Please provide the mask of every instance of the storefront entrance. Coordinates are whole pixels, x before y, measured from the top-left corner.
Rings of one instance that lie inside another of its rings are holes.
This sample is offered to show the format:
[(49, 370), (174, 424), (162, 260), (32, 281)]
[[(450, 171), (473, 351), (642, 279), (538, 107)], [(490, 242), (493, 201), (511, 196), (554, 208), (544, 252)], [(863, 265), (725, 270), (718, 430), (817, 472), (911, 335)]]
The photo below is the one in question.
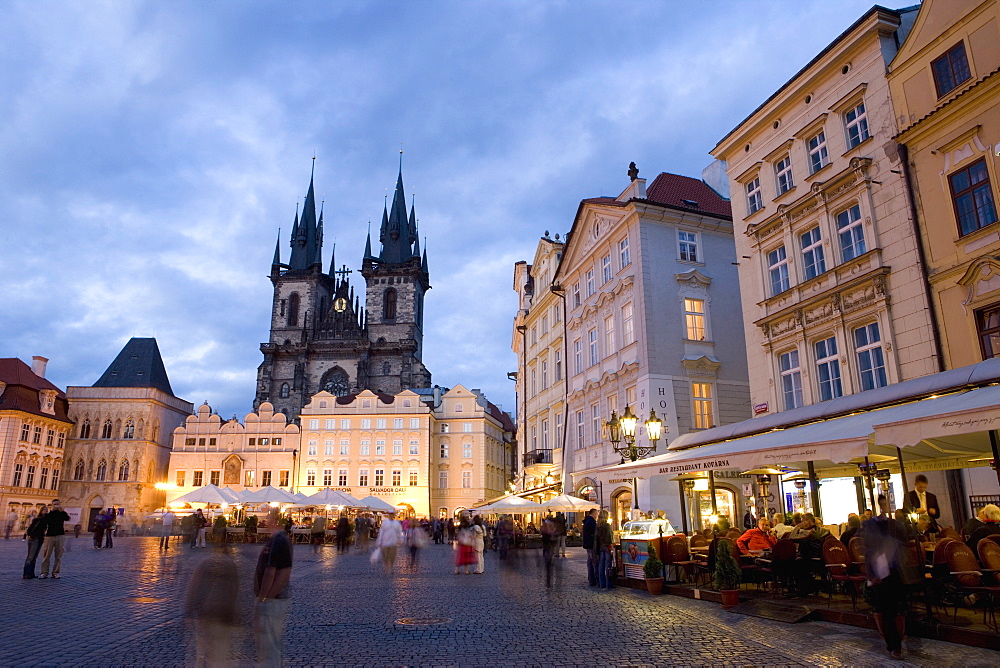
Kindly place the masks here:
[(612, 495), (611, 512), (612, 530), (620, 530), (624, 523), (630, 520), (630, 515), (633, 505), (633, 496), (631, 488), (625, 488), (615, 491)]
[[(731, 526), (739, 528), (742, 524), (736, 522), (735, 512), (736, 510), (735, 495), (734, 491), (717, 485), (715, 490), (717, 514), (719, 518), (728, 518)], [(696, 491), (696, 501), (698, 505), (700, 516), (701, 528), (707, 528), (713, 524), (710, 518), (713, 513), (710, 491)]]

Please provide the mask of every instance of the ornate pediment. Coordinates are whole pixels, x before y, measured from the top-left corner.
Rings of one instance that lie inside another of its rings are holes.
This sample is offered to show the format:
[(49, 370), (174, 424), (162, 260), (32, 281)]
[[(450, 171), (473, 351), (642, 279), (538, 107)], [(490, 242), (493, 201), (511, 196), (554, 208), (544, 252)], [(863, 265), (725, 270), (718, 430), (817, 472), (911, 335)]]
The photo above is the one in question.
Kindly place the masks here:
[(675, 274), (675, 279), (681, 284), (704, 287), (708, 287), (712, 281), (712, 278), (703, 274), (697, 269), (693, 269), (681, 273)]
[(682, 362), (689, 376), (696, 376), (710, 378), (715, 378), (717, 374), (718, 370), (721, 366), (721, 362), (712, 357), (704, 355), (695, 357), (685, 357)]
[(963, 304), (967, 305), (979, 298), (1000, 289), (1000, 256), (989, 255), (978, 258), (971, 263), (964, 274), (957, 282), (968, 289), (968, 294)]

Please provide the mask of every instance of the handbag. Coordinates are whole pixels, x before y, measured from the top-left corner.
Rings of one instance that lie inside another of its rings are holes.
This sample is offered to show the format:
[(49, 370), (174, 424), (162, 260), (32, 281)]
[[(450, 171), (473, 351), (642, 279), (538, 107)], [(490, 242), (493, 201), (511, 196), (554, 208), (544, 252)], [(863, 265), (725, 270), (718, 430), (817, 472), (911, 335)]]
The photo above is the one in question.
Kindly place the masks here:
[(371, 552), (369, 559), (370, 563), (374, 564), (378, 562), (381, 558), (381, 548), (377, 547)]

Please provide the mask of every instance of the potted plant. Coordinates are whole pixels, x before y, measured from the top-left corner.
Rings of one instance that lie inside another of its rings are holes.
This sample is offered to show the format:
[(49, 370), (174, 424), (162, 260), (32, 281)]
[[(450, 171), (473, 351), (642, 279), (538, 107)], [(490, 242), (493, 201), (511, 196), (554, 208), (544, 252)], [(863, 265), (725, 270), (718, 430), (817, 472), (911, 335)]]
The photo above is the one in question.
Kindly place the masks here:
[(713, 583), (716, 589), (721, 592), (723, 599), (723, 608), (728, 609), (739, 604), (739, 589), (742, 578), (742, 572), (733, 555), (733, 547), (728, 539), (719, 539), (716, 550), (715, 567), (713, 575)]
[(247, 515), (244, 521), (244, 526), (247, 534), (255, 534), (257, 533), (259, 518), (255, 515)]
[(647, 557), (643, 565), (645, 580), (648, 592), (655, 595), (662, 594), (664, 580), (663, 575), (663, 563), (658, 557), (654, 546), (651, 542), (647, 544)]

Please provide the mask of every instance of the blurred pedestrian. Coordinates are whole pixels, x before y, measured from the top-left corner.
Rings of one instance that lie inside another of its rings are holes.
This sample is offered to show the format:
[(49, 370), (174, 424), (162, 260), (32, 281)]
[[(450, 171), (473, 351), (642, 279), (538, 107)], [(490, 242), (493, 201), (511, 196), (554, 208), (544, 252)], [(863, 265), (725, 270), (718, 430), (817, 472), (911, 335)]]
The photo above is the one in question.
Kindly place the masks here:
[(193, 535), (192, 548), (198, 547), (203, 548), (207, 547), (205, 539), (208, 521), (200, 508), (195, 511), (192, 521), (193, 524), (192, 529)]
[(406, 534), (406, 542), (409, 549), (410, 561), (411, 567), (415, 567), (418, 563), (420, 550), (427, 546), (428, 540), (427, 530), (419, 523), (411, 522), (410, 526)]
[(283, 637), (286, 619), (291, 600), (289, 584), (292, 566), (292, 545), (289, 534), (293, 523), (289, 520), (275, 530), (261, 551), (255, 571), (254, 586), (256, 601), (254, 616), (254, 627), (259, 666), (280, 667), (282, 663)]
[(902, 578), (904, 541), (903, 528), (891, 513), (886, 495), (878, 495), (878, 506), (882, 514), (863, 523), (861, 532), (865, 540), (865, 565), (873, 604), (872, 608), (877, 627), (885, 641), (887, 650), (893, 658), (902, 658), (902, 641), (905, 631), (906, 589)]
[(45, 525), (46, 529), (43, 544), (43, 559), (40, 578), (48, 578), (50, 570), (50, 557), (54, 554), (55, 558), (51, 573), (53, 579), (60, 579), (60, 574), (62, 557), (64, 550), (65, 529), (64, 524), (70, 520), (69, 516), (61, 507), (59, 499), (54, 499), (45, 518)]
[(93, 535), (94, 549), (101, 549), (104, 541), (104, 533), (106, 528), (107, 518), (106, 511), (102, 510), (94, 517)]
[(471, 529), (472, 525), (467, 514), (463, 513), (459, 520), (459, 524), (456, 534), (456, 542), (454, 547), (456, 551), (455, 574), (459, 574), (462, 567), (465, 567), (465, 574), (470, 574), (470, 567), (476, 563), (475, 546), (475, 538)]
[(365, 551), (367, 550), (370, 538), (371, 526), (369, 518), (365, 515), (359, 514), (355, 519), (355, 543), (358, 549)]
[(485, 536), (486, 532), (481, 515), (476, 515), (473, 520), (473, 523), (470, 529), (473, 533), (476, 562), (474, 574), (483, 574), (485, 563), (484, 555), (485, 549)]
[(325, 542), (326, 520), (326, 516), (318, 516), (313, 521), (310, 528), (310, 542), (312, 543), (314, 553), (318, 553), (320, 548)]
[(346, 516), (341, 516), (337, 522), (335, 534), (336, 536), (337, 551), (341, 554), (347, 552), (349, 547), (350, 527), (349, 521)]
[(236, 565), (225, 542), (218, 542), (212, 555), (201, 561), (195, 569), (188, 587), (185, 612), (194, 627), (195, 655), (195, 665), (199, 668), (230, 665), (231, 660), (231, 646), (236, 626), (236, 605), (238, 598), (238, 575)]
[(169, 540), (173, 531), (173, 526), (175, 519), (175, 515), (169, 508), (162, 514), (161, 521), (162, 522), (159, 546), (162, 549), (169, 549)]
[(12, 507), (10, 511), (7, 515), (5, 522), (5, 540), (9, 540), (11, 532), (12, 532), (19, 518), (18, 514)]
[(567, 521), (565, 516), (562, 512), (556, 513), (555, 522), (557, 531), (556, 536), (555, 556), (565, 558), (566, 554)]
[(506, 559), (514, 538), (514, 526), (512, 521), (508, 515), (503, 515), (496, 525), (497, 547), (501, 559)]
[(44, 540), (46, 529), (46, 522), (45, 518), (48, 511), (47, 507), (43, 506), (27, 530), (28, 542), (28, 551), (23, 570), (23, 579), (32, 579), (36, 577), (35, 572), (35, 566), (37, 557), (41, 549)]
[(540, 532), (542, 540), (542, 550), (544, 562), (547, 569), (551, 568), (552, 562), (557, 550), (558, 534), (558, 525), (554, 516), (551, 514), (544, 518), (541, 524)]
[(113, 547), (113, 540), (117, 527), (117, 510), (114, 508), (110, 508), (106, 510), (105, 531), (105, 542), (104, 547), (109, 549)]
[(395, 511), (391, 511), (383, 518), (376, 541), (376, 546), (380, 549), (384, 569), (389, 573), (393, 569), (397, 555), (398, 547), (403, 541), (403, 532), (401, 523), (395, 519), (394, 514)]

